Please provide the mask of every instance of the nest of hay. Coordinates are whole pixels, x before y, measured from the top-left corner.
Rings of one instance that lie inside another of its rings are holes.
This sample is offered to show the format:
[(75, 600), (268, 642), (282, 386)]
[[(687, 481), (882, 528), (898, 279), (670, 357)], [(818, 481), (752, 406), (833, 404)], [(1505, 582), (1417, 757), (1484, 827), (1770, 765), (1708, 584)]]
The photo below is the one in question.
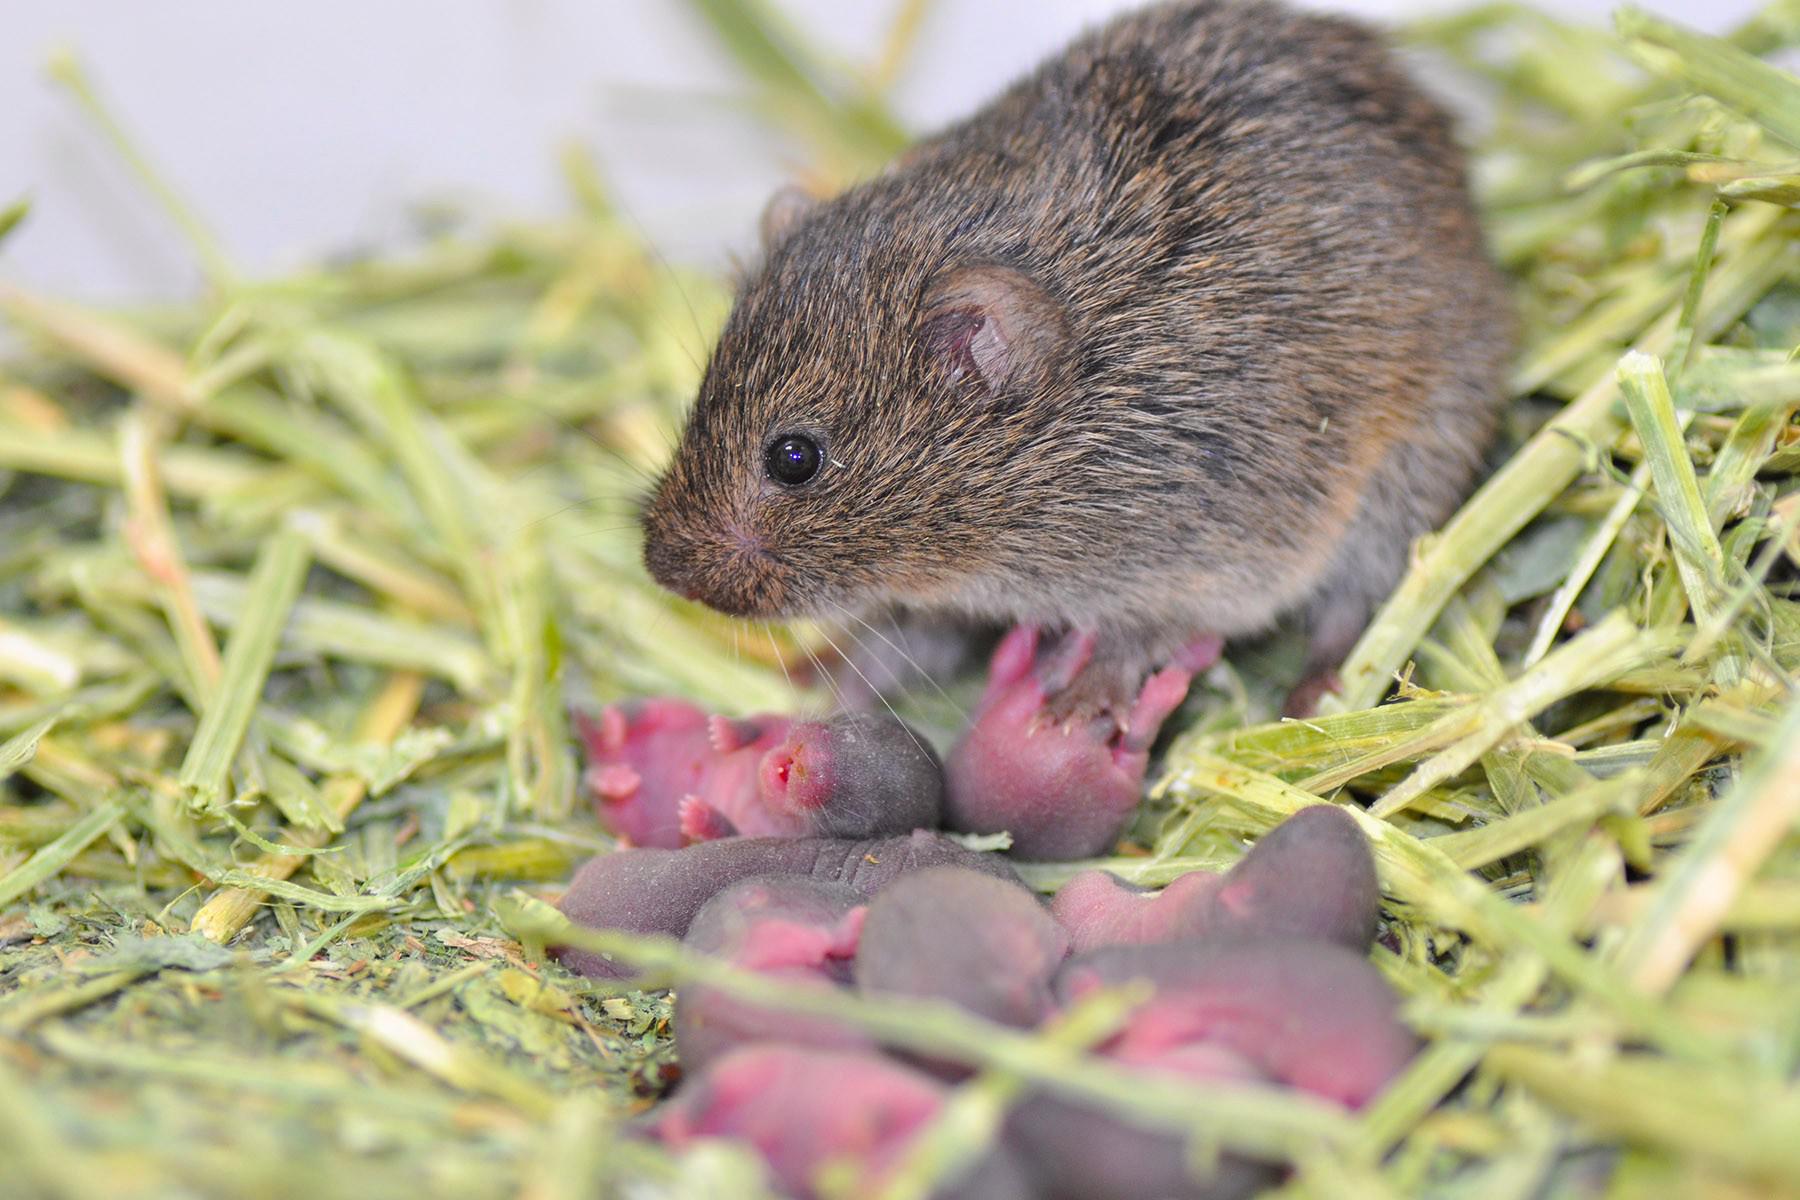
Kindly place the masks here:
[[(21, 348), (0, 364), (0, 1189), (26, 1197), (762, 1194), (753, 1162), (727, 1147), (674, 1160), (620, 1133), (672, 1078), (667, 994), (594, 985), (543, 960), (561, 919), (544, 904), (576, 861), (609, 845), (584, 811), (566, 718), (571, 700), (676, 692), (730, 711), (823, 704), (784, 669), (815, 646), (813, 631), (744, 629), (664, 597), (640, 571), (631, 507), (694, 385), (694, 329), (723, 315), (722, 284), (666, 268), (571, 158), (576, 215), (557, 223), (436, 233), (418, 250), (269, 281), (246, 281), (129, 146), (75, 68), (59, 76), (166, 200), (208, 274), (205, 300), (144, 312), (97, 312), (0, 284), (0, 310)], [(907, 1005), (789, 995), (981, 1069), (892, 1188), (912, 1196), (983, 1143), (1021, 1080), (1062, 1088), (1218, 1145), (1292, 1160), (1291, 1194), (1759, 1194), (1800, 1190), (1800, 702), (1799, 256), (1800, 82), (1767, 61), (1800, 42), (1800, 10), (1787, 3), (1714, 40), (1627, 10), (1607, 33), (1496, 5), (1414, 29), (1418, 52), (1486, 99), (1476, 172), (1497, 255), (1515, 278), (1525, 329), (1506, 448), (1489, 481), (1416, 559), (1344, 668), (1345, 695), (1315, 721), (1272, 721), (1287, 641), (1239, 652), (1190, 701), (1129, 849), (1106, 865), (1144, 883), (1233, 860), (1246, 840), (1319, 799), (1349, 804), (1373, 839), (1386, 901), (1379, 961), (1429, 1048), (1374, 1106), (1350, 1116), (1296, 1100), (1242, 1107), (1069, 1057), (1058, 1036), (1002, 1035)], [(900, 140), (878, 90), (824, 66), (752, 6), (696, 2), (738, 55), (759, 101), (807, 141), (826, 179), (866, 170)], [(669, 946), (635, 945), (671, 984), (697, 976), (783, 998)], [(908, 714), (942, 730), (957, 701), (937, 696)], [(0, 236), (29, 236), (22, 204), (0, 214)]]

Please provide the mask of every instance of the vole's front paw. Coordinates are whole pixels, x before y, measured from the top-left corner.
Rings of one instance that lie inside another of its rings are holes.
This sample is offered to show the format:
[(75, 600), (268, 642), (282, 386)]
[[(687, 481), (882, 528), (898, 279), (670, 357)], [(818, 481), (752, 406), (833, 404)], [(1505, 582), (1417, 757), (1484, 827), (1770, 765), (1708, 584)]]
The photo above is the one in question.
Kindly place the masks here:
[(1038, 680), (1045, 698), (1040, 720), (1045, 725), (1069, 730), (1101, 721), (1123, 730), (1136, 693), (1146, 674), (1142, 663), (1119, 655), (1096, 655), (1097, 638), (1092, 632), (1073, 630), (1065, 633), (1037, 665)]

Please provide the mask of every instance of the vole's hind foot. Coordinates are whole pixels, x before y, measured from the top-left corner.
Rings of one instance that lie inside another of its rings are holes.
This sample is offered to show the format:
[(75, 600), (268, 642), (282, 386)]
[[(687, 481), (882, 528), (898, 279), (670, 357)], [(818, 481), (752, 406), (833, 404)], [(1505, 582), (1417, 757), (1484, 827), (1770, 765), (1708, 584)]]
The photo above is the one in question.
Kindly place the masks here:
[(1040, 658), (1036, 669), (1045, 700), (1040, 722), (1045, 727), (1070, 728), (1102, 721), (1119, 730), (1126, 729), (1134, 697), (1147, 672), (1139, 661), (1122, 655), (1095, 653), (1100, 643), (1091, 631), (1071, 630), (1061, 636), (1054, 648)]
[(1340, 602), (1315, 604), (1309, 615), (1310, 639), (1305, 670), (1300, 680), (1290, 692), (1283, 707), (1283, 717), (1304, 718), (1314, 716), (1324, 695), (1341, 693), (1342, 684), (1338, 669), (1361, 635), (1369, 614), (1368, 605)]
[(1320, 702), (1326, 694), (1339, 694), (1343, 686), (1335, 669), (1327, 669), (1308, 674), (1289, 693), (1283, 707), (1282, 716), (1300, 720), (1316, 715)]
[[(1185, 695), (1187, 678), (1211, 667), (1221, 656), (1223, 641), (1214, 634), (1196, 638), (1161, 661), (1147, 656), (1127, 643), (1113, 644), (1081, 630), (1067, 633), (1039, 667), (1040, 680), (1047, 696), (1044, 719), (1047, 724), (1071, 726), (1102, 718), (1112, 721), (1119, 731), (1128, 732), (1142, 690), (1157, 668), (1177, 668), (1182, 674), (1181, 695)], [(1166, 712), (1156, 718), (1158, 727)]]

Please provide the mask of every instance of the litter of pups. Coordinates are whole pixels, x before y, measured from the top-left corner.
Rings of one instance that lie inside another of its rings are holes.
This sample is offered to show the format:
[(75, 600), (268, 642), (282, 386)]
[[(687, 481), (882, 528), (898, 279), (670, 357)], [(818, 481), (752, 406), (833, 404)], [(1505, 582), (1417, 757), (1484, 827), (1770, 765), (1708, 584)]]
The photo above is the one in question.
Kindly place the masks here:
[[(1046, 904), (1024, 886), (1000, 854), (973, 852), (929, 830), (876, 840), (747, 838), (701, 841), (682, 849), (633, 848), (595, 858), (578, 872), (562, 904), (566, 914), (585, 925), (683, 936), (688, 946), (737, 966), (811, 986), (939, 1000), (998, 1026), (1034, 1029), (1101, 988), (1138, 983), (1150, 996), (1094, 1054), (1124, 1065), (1227, 1088), (1247, 1083), (1292, 1088), (1352, 1109), (1362, 1105), (1405, 1067), (1417, 1043), (1397, 1017), (1397, 998), (1366, 957), (1376, 929), (1378, 900), (1372, 857), (1362, 833), (1342, 810), (1325, 804), (1301, 811), (1264, 837), (1227, 873), (1190, 872), (1154, 893), (1098, 870), (1077, 874)], [(676, 1149), (704, 1137), (732, 1137), (756, 1147), (780, 1190), (810, 1198), (822, 1167), (851, 1171), (856, 1195), (882, 1185), (967, 1071), (956, 1063), (921, 1059), (838, 1022), (758, 1007), (712, 987), (694, 986), (679, 994), (674, 1029), (686, 1080), (637, 1130)], [(1242, 1197), (1279, 1179), (1280, 1166), (1227, 1154), (1196, 1170), (1181, 1135), (1134, 1125), (1050, 1091), (1033, 1090), (1015, 1103), (996, 1146), (936, 1192), (940, 1198)], [(630, 964), (569, 950), (564, 963), (600, 978), (629, 978)]]

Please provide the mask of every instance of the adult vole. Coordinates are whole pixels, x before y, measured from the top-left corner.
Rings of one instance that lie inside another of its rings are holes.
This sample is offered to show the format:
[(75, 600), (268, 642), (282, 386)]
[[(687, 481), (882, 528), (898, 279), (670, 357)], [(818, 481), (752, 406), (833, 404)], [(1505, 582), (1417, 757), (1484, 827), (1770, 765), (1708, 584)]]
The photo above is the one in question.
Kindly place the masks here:
[(1511, 327), (1502, 280), (1484, 255), (1448, 119), (1404, 74), (1376, 35), (1350, 22), (1262, 3), (1208, 0), (1150, 6), (1083, 36), (973, 116), (909, 150), (883, 174), (828, 201), (771, 206), (765, 260), (744, 280), (676, 454), (645, 512), (646, 564), (662, 584), (725, 612), (763, 618), (901, 610), (1043, 626), (1093, 637), (1092, 658), (1052, 703), (1060, 716), (1120, 708), (1147, 670), (1212, 637), (1256, 633), (1287, 612), (1304, 611), (1312, 635), (1310, 700), (1401, 573), (1412, 538), (1443, 520), (1468, 490), (1496, 421)]

